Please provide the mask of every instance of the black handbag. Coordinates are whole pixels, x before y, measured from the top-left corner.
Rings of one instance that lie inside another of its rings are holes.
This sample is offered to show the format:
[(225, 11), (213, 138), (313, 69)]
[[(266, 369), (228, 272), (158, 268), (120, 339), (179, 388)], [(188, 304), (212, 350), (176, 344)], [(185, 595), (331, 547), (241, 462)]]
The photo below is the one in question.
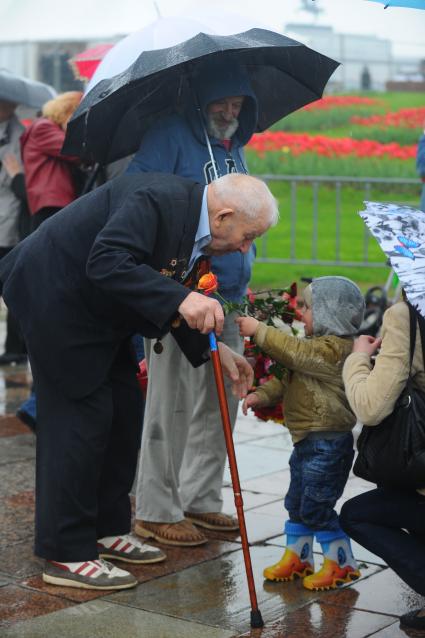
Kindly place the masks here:
[[(394, 408), (393, 412), (389, 415), (379, 424), (375, 426), (363, 426), (362, 430), (357, 443), (358, 455), (353, 467), (354, 474), (371, 482), (383, 487), (406, 489), (425, 487), (425, 393), (413, 387), (411, 378), (409, 373), (409, 379)], [(410, 319), (410, 369), (412, 365), (416, 338), (416, 322), (419, 320), (423, 353), (425, 350), (425, 331), (423, 318), (408, 303)]]

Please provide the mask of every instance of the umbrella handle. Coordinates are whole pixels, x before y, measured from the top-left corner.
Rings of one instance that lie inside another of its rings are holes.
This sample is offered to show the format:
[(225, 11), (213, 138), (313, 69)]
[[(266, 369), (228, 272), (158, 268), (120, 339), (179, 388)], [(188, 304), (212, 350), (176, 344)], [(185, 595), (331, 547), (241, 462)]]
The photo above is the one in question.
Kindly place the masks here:
[(240, 531), (242, 547), (244, 559), (251, 605), (251, 627), (263, 627), (264, 623), (258, 606), (247, 534), (243, 506), (243, 501), (240, 484), (231, 426), (225, 389), (223, 373), (217, 345), (216, 336), (214, 332), (209, 332), (209, 338), (210, 348), (217, 390), (225, 440), (226, 444), (235, 503)]

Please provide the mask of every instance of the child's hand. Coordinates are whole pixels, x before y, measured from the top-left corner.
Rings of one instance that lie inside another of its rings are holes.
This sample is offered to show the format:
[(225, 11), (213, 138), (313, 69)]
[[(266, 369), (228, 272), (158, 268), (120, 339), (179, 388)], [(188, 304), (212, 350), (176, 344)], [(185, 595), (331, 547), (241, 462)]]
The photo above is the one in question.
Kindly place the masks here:
[(242, 410), (244, 415), (247, 415), (248, 408), (253, 408), (259, 406), (261, 402), (260, 398), (254, 392), (247, 395), (242, 405)]
[(254, 335), (257, 329), (259, 322), (258, 320), (252, 317), (240, 317), (234, 320), (239, 325), (239, 329), (240, 335), (245, 337), (249, 337)]

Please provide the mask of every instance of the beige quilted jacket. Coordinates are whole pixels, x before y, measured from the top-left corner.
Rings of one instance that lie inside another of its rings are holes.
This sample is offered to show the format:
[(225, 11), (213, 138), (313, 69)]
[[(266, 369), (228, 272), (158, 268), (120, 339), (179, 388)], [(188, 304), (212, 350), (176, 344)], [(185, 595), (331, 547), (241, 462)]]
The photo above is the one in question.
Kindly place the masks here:
[[(352, 353), (346, 360), (343, 370), (343, 378), (348, 401), (359, 420), (364, 424), (371, 426), (378, 424), (393, 411), (396, 402), (406, 384), (409, 374), (409, 357), (410, 347), (409, 314), (407, 305), (403, 302), (399, 302), (387, 310), (384, 315), (382, 330), (382, 345), (373, 367), (369, 356), (365, 353)], [(425, 379), (424, 364), (419, 329), (417, 325), (417, 334), (411, 374), (415, 385), (425, 392)], [(425, 489), (420, 489), (420, 493), (425, 494)]]

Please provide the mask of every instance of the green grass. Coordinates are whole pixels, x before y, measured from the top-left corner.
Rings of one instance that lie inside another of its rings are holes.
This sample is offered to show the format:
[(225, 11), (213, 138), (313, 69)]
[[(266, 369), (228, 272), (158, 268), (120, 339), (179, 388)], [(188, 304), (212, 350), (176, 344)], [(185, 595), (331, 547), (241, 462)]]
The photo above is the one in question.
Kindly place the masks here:
[[(343, 175), (359, 177), (416, 177), (415, 162), (378, 158), (337, 158), (323, 162), (323, 158), (309, 154), (297, 157), (284, 157), (279, 153), (267, 153), (263, 160), (254, 153), (247, 151), (250, 173), (259, 175), (267, 173), (309, 175)], [(273, 128), (297, 132), (329, 135), (333, 137), (350, 137), (355, 127), (349, 123), (349, 117), (354, 114), (364, 116), (396, 111), (402, 108), (424, 107), (424, 93), (398, 92), (394, 93), (362, 92), (362, 96), (376, 98), (380, 103), (374, 106), (362, 106), (357, 109), (351, 107), (312, 112), (299, 111), (288, 116), (276, 124)], [(374, 285), (384, 285), (390, 270), (385, 265), (381, 268), (278, 264), (264, 264), (255, 262), (251, 287), (255, 290), (271, 287), (283, 287), (294, 281), (300, 282), (301, 277), (313, 277), (332, 274), (344, 275), (356, 281), (363, 291)], [(364, 241), (364, 225), (358, 213), (363, 207), (364, 191), (345, 186), (342, 190), (341, 211), (341, 242), (340, 261), (351, 261), (362, 260)], [(334, 190), (322, 185), (319, 190), (319, 200), (317, 232), (318, 238), (317, 259), (335, 260), (335, 215), (336, 207)], [(269, 231), (267, 239), (267, 253), (269, 257), (290, 258), (290, 185), (286, 183), (272, 184), (271, 188), (280, 203), (281, 218), (279, 224)], [(313, 223), (312, 186), (298, 185), (295, 258), (311, 259)], [(421, 187), (419, 180), (417, 187), (372, 188), (369, 199), (379, 201), (394, 201), (418, 207)], [(385, 263), (385, 257), (371, 236), (368, 241), (369, 260)], [(414, 133), (393, 127), (388, 134), (395, 142), (399, 131), (401, 143), (411, 139)], [(376, 131), (369, 128), (370, 139), (375, 139)], [(258, 254), (261, 255), (261, 238), (257, 243)]]
[[(255, 290), (271, 287), (283, 287), (294, 281), (300, 282), (301, 277), (314, 277), (330, 274), (347, 276), (357, 282), (363, 291), (373, 285), (383, 285), (389, 272), (384, 255), (373, 237), (369, 236), (367, 242), (369, 261), (383, 263), (382, 268), (370, 267), (346, 267), (342, 265), (331, 266), (254, 263), (251, 287)], [(357, 213), (364, 208), (363, 203), (365, 196), (363, 190), (347, 186), (341, 190), (341, 215), (340, 219), (341, 237), (339, 259), (343, 261), (362, 261), (365, 241), (365, 225)], [(337, 260), (336, 241), (336, 198), (334, 189), (327, 186), (320, 186), (318, 193), (317, 240), (317, 260)], [(281, 217), (278, 225), (270, 230), (267, 236), (267, 258), (290, 258), (291, 199), (289, 183), (270, 183), (271, 191), (278, 198)], [(295, 237), (295, 259), (312, 259), (312, 250), (314, 221), (313, 214), (313, 195), (311, 186), (299, 185), (297, 191)], [(410, 194), (392, 190), (385, 191), (376, 188), (371, 190), (370, 201), (395, 201), (417, 207), (418, 199)], [(257, 242), (257, 253), (260, 258), (262, 252), (262, 242), (260, 238)]]

